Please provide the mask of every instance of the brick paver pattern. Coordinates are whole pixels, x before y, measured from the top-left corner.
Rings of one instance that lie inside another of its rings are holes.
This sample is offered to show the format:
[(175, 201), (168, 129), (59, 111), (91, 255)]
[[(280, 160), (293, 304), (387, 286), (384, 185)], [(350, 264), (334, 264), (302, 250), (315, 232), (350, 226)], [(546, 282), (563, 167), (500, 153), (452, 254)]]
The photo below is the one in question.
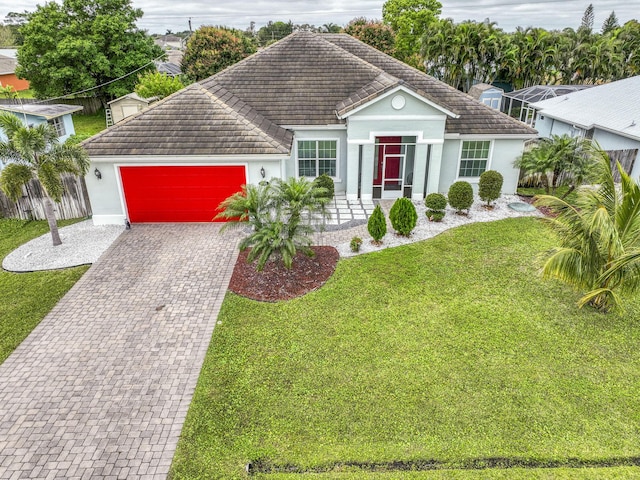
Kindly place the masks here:
[(205, 355), (237, 256), (237, 235), (219, 233), (219, 224), (137, 225), (122, 234), (19, 347), (0, 367), (0, 478), (82, 479), (93, 478), (159, 479), (166, 478)]

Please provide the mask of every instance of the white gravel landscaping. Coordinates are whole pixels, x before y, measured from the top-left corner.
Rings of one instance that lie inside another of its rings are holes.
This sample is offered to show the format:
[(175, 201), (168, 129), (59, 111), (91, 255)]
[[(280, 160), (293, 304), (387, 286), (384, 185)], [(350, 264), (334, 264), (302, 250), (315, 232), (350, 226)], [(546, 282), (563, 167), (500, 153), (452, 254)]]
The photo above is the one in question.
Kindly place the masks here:
[(4, 258), (2, 266), (5, 270), (15, 272), (25, 272), (56, 269), (94, 263), (124, 230), (124, 226), (112, 225), (94, 226), (92, 219), (74, 224), (59, 229), (62, 245), (53, 247), (50, 232), (23, 244)]
[(448, 229), (475, 222), (486, 222), (508, 218), (527, 216), (543, 216), (537, 209), (530, 212), (519, 212), (507, 207), (511, 203), (523, 203), (517, 195), (504, 195), (493, 203), (494, 209), (484, 209), (484, 202), (476, 197), (468, 215), (458, 215), (453, 208), (447, 206), (445, 216), (441, 222), (430, 222), (425, 214), (426, 208), (423, 202), (414, 202), (418, 215), (418, 221), (415, 229), (409, 237), (404, 237), (396, 235), (390, 224), (387, 213), (385, 212), (387, 219), (387, 233), (382, 240), (383, 244), (378, 246), (371, 243), (371, 238), (368, 233), (361, 237), (363, 241), (359, 252), (355, 253), (350, 250), (350, 242), (345, 242), (335, 245), (341, 257), (349, 257), (364, 253), (377, 251), (386, 248), (398, 246), (430, 238)]

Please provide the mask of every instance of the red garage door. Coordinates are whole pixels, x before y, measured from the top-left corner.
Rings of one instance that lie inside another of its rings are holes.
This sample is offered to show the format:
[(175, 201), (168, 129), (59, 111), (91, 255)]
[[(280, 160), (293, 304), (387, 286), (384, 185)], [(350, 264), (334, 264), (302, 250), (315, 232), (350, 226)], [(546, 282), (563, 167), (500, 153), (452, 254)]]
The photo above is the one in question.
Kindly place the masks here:
[(132, 222), (210, 222), (216, 216), (218, 205), (229, 196), (241, 190), (241, 186), (246, 182), (245, 166), (122, 166), (120, 170), (129, 219)]

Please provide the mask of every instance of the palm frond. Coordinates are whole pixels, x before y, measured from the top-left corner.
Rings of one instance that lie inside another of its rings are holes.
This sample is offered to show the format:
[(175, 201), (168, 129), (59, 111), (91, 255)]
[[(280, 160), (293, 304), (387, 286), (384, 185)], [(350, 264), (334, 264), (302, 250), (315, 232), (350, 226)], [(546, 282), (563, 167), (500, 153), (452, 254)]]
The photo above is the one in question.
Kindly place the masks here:
[(22, 187), (30, 181), (33, 177), (33, 173), (27, 166), (16, 163), (9, 163), (0, 173), (0, 188), (12, 201), (16, 202), (22, 195)]

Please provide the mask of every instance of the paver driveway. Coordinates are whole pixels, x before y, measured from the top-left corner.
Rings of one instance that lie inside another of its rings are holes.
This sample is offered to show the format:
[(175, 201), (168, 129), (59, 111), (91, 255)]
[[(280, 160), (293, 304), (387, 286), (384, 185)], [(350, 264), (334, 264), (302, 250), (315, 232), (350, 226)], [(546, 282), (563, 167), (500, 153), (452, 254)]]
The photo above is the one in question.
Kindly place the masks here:
[(0, 367), (0, 478), (166, 478), (170, 464), (236, 258), (236, 235), (219, 235), (219, 224), (168, 225), (137, 225), (122, 234), (9, 358)]

